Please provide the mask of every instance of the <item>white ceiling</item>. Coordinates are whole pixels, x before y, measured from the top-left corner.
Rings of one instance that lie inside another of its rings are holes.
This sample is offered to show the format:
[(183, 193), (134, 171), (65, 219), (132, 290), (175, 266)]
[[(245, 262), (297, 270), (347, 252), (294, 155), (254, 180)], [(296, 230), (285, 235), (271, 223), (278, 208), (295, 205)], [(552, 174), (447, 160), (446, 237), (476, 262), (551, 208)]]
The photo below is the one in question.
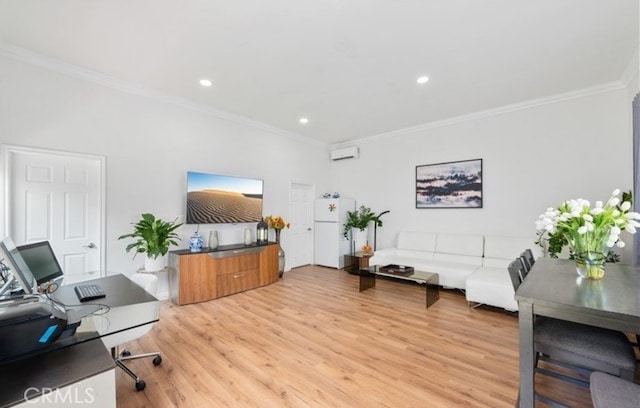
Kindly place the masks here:
[[(179, 0), (0, 0), (0, 43), (27, 50), (191, 102), (331, 144), (373, 136), (526, 101), (621, 81), (631, 61), (638, 58), (638, 0)], [(197, 82), (206, 77), (214, 81), (212, 88), (202, 88)], [(418, 86), (415, 79), (422, 74), (431, 77), (426, 85)], [(301, 115), (310, 118), (306, 126), (297, 122)]]

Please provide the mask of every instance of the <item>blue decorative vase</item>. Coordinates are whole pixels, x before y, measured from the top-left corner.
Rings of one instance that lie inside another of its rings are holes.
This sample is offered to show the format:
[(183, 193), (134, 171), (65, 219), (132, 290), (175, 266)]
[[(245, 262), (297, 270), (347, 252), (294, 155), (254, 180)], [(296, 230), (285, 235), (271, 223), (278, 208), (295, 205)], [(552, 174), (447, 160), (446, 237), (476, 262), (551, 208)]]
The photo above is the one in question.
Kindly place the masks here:
[(202, 249), (204, 245), (204, 241), (200, 234), (196, 232), (190, 237), (189, 244), (189, 248), (191, 252), (200, 252)]

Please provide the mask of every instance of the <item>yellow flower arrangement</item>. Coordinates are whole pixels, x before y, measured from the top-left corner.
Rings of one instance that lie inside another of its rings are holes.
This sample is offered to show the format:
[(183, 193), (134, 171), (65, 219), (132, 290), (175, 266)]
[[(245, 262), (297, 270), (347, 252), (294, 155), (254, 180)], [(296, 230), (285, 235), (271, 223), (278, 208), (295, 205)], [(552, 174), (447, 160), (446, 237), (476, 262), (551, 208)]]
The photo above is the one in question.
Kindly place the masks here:
[(272, 215), (265, 217), (265, 221), (268, 225), (269, 228), (272, 228), (276, 230), (281, 230), (285, 228), (289, 228), (291, 223), (287, 223), (281, 216), (270, 216)]

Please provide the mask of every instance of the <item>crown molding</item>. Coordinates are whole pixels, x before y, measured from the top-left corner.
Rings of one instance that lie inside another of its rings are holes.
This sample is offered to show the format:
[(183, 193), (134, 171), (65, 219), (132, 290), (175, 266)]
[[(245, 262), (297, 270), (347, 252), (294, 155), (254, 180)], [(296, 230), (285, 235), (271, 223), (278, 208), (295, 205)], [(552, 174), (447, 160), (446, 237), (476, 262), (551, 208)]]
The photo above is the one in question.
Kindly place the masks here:
[(627, 88), (622, 81), (618, 81), (566, 93), (560, 94), (514, 104), (502, 106), (498, 108), (481, 111), (470, 114), (454, 117), (406, 128), (358, 139), (331, 145), (330, 149), (340, 148), (360, 143), (367, 143), (383, 139), (407, 135), (456, 124), (491, 117), (523, 110), (529, 109), (540, 106), (552, 104), (618, 90)]
[(145, 87), (131, 81), (127, 81), (47, 56), (4, 42), (0, 41), (0, 56), (25, 63), (96, 84), (130, 94), (155, 100), (239, 124), (251, 127), (277, 135), (286, 137), (318, 146), (327, 147), (328, 144), (315, 139), (281, 129), (262, 122), (193, 102), (188, 99), (161, 92), (157, 90)]
[(318, 146), (334, 148), (340, 148), (360, 143), (366, 143), (382, 139), (407, 135), (432, 129), (485, 118), (536, 107), (623, 89), (636, 80), (639, 73), (638, 63), (639, 55), (637, 50), (631, 58), (619, 81), (604, 84), (571, 92), (555, 95), (468, 114), (366, 137), (335, 144), (330, 144), (308, 137), (272, 126), (268, 124), (190, 101), (186, 98), (178, 97), (95, 71), (40, 54), (24, 48), (0, 41), (0, 56), (94, 83), (123, 92), (155, 100), (239, 124), (251, 127), (277, 135)]

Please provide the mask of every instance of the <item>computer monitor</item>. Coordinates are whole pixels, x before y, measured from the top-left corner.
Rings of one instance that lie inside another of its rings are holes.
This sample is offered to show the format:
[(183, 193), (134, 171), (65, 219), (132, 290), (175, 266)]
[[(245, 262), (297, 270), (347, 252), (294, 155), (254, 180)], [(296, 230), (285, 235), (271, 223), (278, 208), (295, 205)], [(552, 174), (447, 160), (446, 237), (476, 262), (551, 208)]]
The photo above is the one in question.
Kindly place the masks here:
[(51, 282), (63, 276), (63, 271), (59, 264), (57, 259), (48, 241), (39, 242), (17, 246), (18, 251), (29, 268), (35, 279), (38, 286)]
[(35, 293), (36, 281), (30, 270), (10, 237), (5, 237), (0, 243), (0, 259), (2, 259), (6, 266), (10, 268), (10, 271), (14, 279), (18, 282), (25, 294), (31, 294)]

